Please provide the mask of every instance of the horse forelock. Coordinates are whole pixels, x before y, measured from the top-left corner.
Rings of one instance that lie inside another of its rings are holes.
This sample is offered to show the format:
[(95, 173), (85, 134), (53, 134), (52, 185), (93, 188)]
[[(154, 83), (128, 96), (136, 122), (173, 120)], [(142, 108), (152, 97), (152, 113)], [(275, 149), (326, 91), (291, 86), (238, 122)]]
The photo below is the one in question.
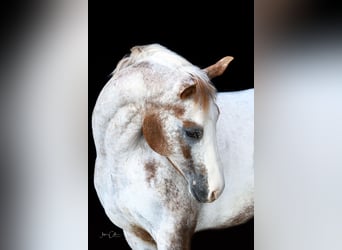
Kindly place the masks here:
[(199, 104), (202, 106), (203, 110), (207, 111), (211, 100), (215, 101), (216, 97), (216, 88), (209, 82), (204, 79), (203, 79), (196, 77), (195, 76), (196, 91), (194, 95), (194, 99), (195, 103)]

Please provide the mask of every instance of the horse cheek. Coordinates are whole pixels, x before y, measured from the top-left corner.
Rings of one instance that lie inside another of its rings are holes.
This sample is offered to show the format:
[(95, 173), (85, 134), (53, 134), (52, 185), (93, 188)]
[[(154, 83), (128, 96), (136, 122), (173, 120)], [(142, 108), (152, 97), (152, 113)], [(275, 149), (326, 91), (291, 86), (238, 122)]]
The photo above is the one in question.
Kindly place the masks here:
[(156, 152), (160, 154), (160, 155), (167, 156), (170, 154), (170, 150), (160, 118), (157, 114), (153, 113), (146, 115), (143, 122), (143, 127), (142, 129), (144, 137), (149, 146)]

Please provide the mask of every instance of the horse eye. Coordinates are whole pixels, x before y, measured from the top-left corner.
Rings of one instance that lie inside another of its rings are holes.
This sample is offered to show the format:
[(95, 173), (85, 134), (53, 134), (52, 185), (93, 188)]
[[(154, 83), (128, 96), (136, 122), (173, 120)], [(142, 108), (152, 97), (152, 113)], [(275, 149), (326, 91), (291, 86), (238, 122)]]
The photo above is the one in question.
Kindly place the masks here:
[(185, 133), (187, 137), (198, 140), (202, 138), (203, 134), (203, 130), (199, 129), (188, 129), (184, 131), (186, 132)]

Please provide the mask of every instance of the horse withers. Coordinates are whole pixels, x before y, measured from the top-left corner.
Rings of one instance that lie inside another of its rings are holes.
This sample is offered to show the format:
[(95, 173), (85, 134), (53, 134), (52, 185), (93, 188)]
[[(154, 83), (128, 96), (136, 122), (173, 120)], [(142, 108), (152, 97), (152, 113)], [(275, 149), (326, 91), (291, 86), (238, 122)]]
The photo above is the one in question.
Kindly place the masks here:
[(209, 80), (222, 74), (233, 58), (228, 56), (223, 58), (216, 63), (204, 69), (199, 68), (174, 52), (158, 44), (133, 47), (129, 56), (124, 57), (117, 65), (111, 78), (102, 90), (97, 100), (92, 117), (92, 126), (97, 156), (95, 165), (94, 182), (97, 194), (106, 214), (113, 223), (124, 231), (125, 238), (132, 249), (190, 249), (192, 235), (199, 230), (228, 227), (242, 223), (253, 217), (253, 172), (253, 103), (254, 93), (253, 89), (228, 93), (218, 93)]

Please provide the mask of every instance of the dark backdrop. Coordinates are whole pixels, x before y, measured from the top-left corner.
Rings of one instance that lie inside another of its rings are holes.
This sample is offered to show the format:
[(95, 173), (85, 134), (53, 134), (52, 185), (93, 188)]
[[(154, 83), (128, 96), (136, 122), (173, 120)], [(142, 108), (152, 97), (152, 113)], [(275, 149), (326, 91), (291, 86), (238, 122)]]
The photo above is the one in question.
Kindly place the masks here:
[[(160, 5), (150, 5), (142, 1), (138, 4), (131, 2), (122, 3), (115, 1), (97, 1), (91, 0), (89, 4), (89, 249), (116, 249), (120, 250), (129, 249), (120, 229), (114, 226), (106, 216), (99, 202), (93, 186), (93, 173), (96, 154), (91, 131), (91, 113), (99, 93), (108, 80), (117, 63), (129, 50), (132, 46), (153, 43), (159, 43), (178, 53), (197, 66), (204, 67), (208, 66), (225, 56), (229, 55), (234, 57), (228, 68), (222, 76), (213, 79), (213, 83), (219, 91), (232, 91), (250, 88), (254, 87), (254, 78), (253, 1), (234, 1), (218, 3), (207, 1), (204, 5), (199, 3), (192, 7), (189, 3), (184, 2), (180, 4), (164, 2), (160, 1)], [(242, 225), (223, 230), (206, 231), (195, 234), (192, 243), (192, 250), (205, 249), (207, 244), (211, 245), (210, 249), (254, 249), (254, 219)], [(104, 234), (110, 233), (111, 238)], [(189, 4), (186, 9), (184, 4)]]

